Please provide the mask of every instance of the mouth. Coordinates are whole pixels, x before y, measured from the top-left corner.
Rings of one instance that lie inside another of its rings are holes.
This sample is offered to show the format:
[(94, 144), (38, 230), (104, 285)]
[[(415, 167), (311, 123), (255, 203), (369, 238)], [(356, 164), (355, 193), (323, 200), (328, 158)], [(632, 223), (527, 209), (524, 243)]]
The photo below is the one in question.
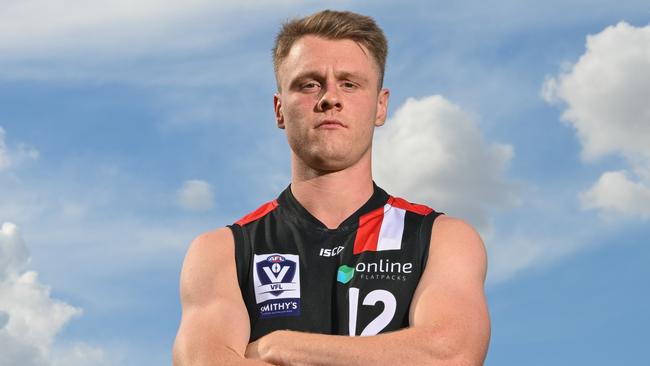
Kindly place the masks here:
[(341, 121), (334, 119), (326, 119), (322, 121), (315, 127), (318, 128), (346, 128), (346, 127)]

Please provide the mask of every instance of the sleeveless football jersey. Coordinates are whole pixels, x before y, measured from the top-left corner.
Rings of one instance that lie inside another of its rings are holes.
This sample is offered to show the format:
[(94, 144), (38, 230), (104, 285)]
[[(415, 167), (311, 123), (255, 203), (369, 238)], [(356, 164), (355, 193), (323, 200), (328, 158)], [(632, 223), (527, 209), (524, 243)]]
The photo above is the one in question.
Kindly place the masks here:
[(441, 214), (423, 205), (412, 204), (400, 198), (392, 197), (373, 183), (374, 191), (370, 199), (336, 229), (329, 229), (305, 209), (293, 196), (289, 187), (283, 191), (277, 199), (267, 203), (230, 226), (235, 240), (235, 255), (239, 285), (249, 314), (251, 331), (250, 342), (276, 330), (292, 330), (316, 333), (346, 335), (371, 335), (408, 327), (409, 308), (427, 259), (433, 221)]

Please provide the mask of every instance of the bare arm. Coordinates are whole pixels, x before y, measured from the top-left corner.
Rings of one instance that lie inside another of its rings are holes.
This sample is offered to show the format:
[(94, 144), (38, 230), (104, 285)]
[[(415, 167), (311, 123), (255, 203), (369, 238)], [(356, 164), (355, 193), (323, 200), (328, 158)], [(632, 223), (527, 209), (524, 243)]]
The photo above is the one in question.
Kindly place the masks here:
[(180, 283), (180, 290), (182, 309), (182, 318), (173, 349), (173, 366), (249, 365), (270, 365), (261, 361), (244, 359), (244, 351), (249, 339), (250, 332), (249, 317), (238, 286), (234, 252), (234, 241), (231, 231), (226, 227), (199, 236), (192, 243), (187, 253), (183, 266)]
[(490, 333), (489, 317), (483, 289), (487, 266), (485, 249), (479, 236), (470, 226), (457, 219), (441, 216), (435, 222), (432, 234), (430, 252), (426, 267), (414, 296), (410, 310), (410, 328), (369, 337), (353, 337), (310, 334), (287, 331), (274, 332), (249, 345), (246, 352), (249, 357), (254, 357), (281, 365), (427, 365), (482, 365), (486, 356)]

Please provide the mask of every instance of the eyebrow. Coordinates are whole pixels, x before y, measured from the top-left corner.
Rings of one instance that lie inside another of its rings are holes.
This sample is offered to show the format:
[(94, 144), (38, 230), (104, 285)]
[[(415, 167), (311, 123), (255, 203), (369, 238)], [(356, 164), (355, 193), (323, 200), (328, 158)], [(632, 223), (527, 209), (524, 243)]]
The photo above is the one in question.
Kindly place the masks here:
[[(321, 80), (325, 78), (322, 73), (318, 71), (314, 70), (310, 70), (300, 73), (293, 78), (290, 84), (290, 88), (291, 87), (300, 82), (306, 79), (310, 79)], [(335, 77), (338, 79), (348, 79), (357, 80), (363, 82), (367, 82), (367, 78), (358, 73), (347, 71), (340, 71), (335, 73)]]
[(301, 72), (292, 79), (291, 83), (292, 85), (297, 82), (299, 82), (306, 79), (321, 79), (323, 78), (322, 73), (321, 73), (317, 71), (311, 70), (309, 71)]
[(336, 74), (337, 79), (350, 79), (357, 80), (365, 82), (367, 81), (367, 78), (358, 73), (345, 71), (341, 71)]

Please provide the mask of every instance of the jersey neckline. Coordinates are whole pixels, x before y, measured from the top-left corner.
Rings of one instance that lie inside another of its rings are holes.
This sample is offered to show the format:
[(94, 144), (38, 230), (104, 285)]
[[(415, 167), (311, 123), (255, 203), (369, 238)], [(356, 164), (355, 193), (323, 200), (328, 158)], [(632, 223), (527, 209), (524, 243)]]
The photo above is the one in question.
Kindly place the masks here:
[(336, 229), (330, 229), (317, 218), (310, 213), (295, 197), (291, 191), (291, 184), (279, 195), (277, 200), (279, 204), (278, 208), (282, 209), (289, 215), (301, 221), (306, 223), (311, 227), (320, 231), (333, 232), (346, 232), (354, 230), (358, 227), (359, 217), (369, 212), (385, 205), (391, 197), (373, 181), (373, 193), (369, 199), (359, 208), (342, 222)]

